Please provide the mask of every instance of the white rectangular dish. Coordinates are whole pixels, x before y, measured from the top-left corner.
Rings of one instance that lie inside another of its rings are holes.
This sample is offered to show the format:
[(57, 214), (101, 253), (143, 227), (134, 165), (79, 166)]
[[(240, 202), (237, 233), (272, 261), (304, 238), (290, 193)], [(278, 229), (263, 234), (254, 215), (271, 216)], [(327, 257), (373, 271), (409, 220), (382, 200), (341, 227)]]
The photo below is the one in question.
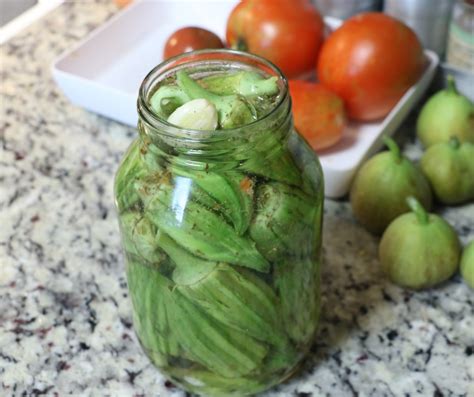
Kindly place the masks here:
[[(75, 47), (61, 56), (51, 67), (54, 78), (65, 94), (73, 103), (92, 111), (129, 125), (135, 126), (137, 122), (136, 102), (140, 83), (148, 72), (162, 61), (162, 53), (165, 40), (175, 30), (184, 26), (199, 26), (210, 30), (224, 38), (227, 17), (237, 2), (233, 0), (171, 0), (167, 1), (136, 1), (93, 32)], [(384, 119), (371, 123), (350, 123), (344, 133), (344, 138), (335, 146), (318, 154), (322, 165), (325, 177), (325, 193), (327, 197), (336, 198), (346, 194), (356, 170), (365, 158), (381, 147), (381, 135), (390, 135), (397, 129), (427, 88), (433, 77), (439, 61), (436, 53), (426, 50), (428, 64), (424, 73), (416, 85), (410, 88), (399, 102)], [(340, 20), (328, 17), (325, 22), (329, 29), (335, 29), (341, 24)]]

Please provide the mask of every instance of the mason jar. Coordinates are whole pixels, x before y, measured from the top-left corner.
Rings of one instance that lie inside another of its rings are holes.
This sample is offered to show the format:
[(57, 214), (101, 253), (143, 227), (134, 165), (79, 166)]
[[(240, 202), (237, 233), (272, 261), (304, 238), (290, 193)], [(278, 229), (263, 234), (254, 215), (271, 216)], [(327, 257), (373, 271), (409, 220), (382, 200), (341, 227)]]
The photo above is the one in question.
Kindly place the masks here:
[[(267, 389), (292, 375), (314, 341), (320, 314), (320, 259), (323, 204), (323, 177), (318, 159), (307, 143), (293, 128), (290, 98), (286, 79), (277, 67), (257, 56), (230, 50), (207, 50), (180, 55), (159, 65), (146, 76), (140, 88), (138, 102), (138, 135), (124, 156), (115, 178), (115, 196), (125, 257), (128, 285), (133, 307), (134, 328), (144, 352), (166, 377), (186, 390), (210, 396), (248, 395)], [(264, 115), (251, 123), (234, 128), (211, 131), (182, 129), (157, 116), (150, 104), (151, 97), (162, 84), (172, 84), (181, 69), (196, 81), (205, 76), (232, 74), (241, 71), (252, 71), (266, 77), (273, 76), (278, 85), (278, 93)]]

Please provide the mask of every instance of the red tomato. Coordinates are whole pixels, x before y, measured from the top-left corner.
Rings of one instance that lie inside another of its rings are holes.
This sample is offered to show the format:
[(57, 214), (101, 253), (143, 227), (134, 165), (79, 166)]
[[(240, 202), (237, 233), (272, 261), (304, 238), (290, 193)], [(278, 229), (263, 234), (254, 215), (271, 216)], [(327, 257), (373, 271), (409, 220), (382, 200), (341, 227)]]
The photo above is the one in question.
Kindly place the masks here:
[(399, 100), (411, 85), (415, 83), (422, 73), (425, 63), (423, 49), (415, 33), (407, 26), (396, 19), (382, 13), (371, 12), (359, 14), (349, 19), (328, 37), (321, 50), (317, 66), (318, 78), (325, 85), (334, 91), (344, 99), (349, 117), (360, 120), (373, 120), (385, 116)]
[(293, 80), (289, 82), (290, 94), (292, 99), (294, 123), (298, 132), (306, 138), (306, 139), (315, 150), (326, 148), (335, 144), (341, 139), (346, 122), (346, 116), (342, 99), (325, 87), (319, 84), (303, 81)]
[(208, 30), (196, 27), (186, 27), (178, 30), (171, 35), (166, 42), (163, 57), (165, 59), (190, 51), (204, 49), (223, 48), (224, 46), (220, 38), (212, 32)]
[(226, 38), (230, 47), (259, 55), (273, 62), (289, 77), (295, 77), (313, 69), (323, 37), (323, 22), (320, 15), (309, 0), (242, 0), (234, 9), (228, 19)]

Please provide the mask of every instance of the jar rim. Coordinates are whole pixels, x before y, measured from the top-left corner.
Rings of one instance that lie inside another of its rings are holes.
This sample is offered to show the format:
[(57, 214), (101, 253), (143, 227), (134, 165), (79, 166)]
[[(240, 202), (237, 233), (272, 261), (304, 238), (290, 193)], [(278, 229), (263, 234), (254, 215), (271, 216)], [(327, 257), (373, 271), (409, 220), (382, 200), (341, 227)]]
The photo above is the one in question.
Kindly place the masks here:
[[(153, 128), (159, 130), (161, 134), (176, 138), (180, 138), (195, 140), (205, 140), (209, 139), (216, 140), (227, 139), (237, 134), (242, 134), (242, 128), (254, 128), (272, 118), (289, 96), (288, 91), (288, 82), (286, 78), (278, 67), (270, 61), (257, 55), (241, 51), (229, 49), (207, 49), (188, 52), (175, 56), (164, 61), (153, 68), (145, 77), (140, 86), (137, 103), (137, 108), (139, 116), (139, 120), (143, 120)], [(194, 64), (201, 61), (213, 61), (219, 60), (224, 61), (229, 64), (236, 63), (246, 64), (257, 67), (278, 77), (278, 81), (282, 82), (278, 101), (274, 105), (271, 110), (260, 118), (247, 124), (233, 128), (218, 130), (217, 134), (215, 130), (199, 130), (183, 128), (170, 123), (156, 115), (152, 109), (149, 100), (149, 96), (152, 92), (154, 87), (153, 83), (161, 76), (165, 73), (171, 73), (178, 70), (184, 66)]]

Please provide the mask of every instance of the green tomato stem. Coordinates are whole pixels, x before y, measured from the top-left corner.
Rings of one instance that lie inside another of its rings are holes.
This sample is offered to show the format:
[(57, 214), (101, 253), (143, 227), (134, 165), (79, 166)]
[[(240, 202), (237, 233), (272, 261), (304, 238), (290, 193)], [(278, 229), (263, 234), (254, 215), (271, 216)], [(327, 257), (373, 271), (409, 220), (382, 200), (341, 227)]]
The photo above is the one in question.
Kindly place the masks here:
[(414, 212), (420, 224), (427, 224), (429, 221), (429, 215), (424, 208), (416, 198), (412, 196), (409, 196), (406, 200), (406, 201), (412, 212)]
[(383, 139), (384, 144), (388, 147), (389, 151), (394, 155), (397, 160), (401, 160), (402, 156), (399, 148), (395, 141), (393, 139), (386, 136), (384, 136)]
[(454, 76), (452, 75), (448, 75), (447, 78), (447, 92), (455, 94), (459, 94), (458, 93)]

